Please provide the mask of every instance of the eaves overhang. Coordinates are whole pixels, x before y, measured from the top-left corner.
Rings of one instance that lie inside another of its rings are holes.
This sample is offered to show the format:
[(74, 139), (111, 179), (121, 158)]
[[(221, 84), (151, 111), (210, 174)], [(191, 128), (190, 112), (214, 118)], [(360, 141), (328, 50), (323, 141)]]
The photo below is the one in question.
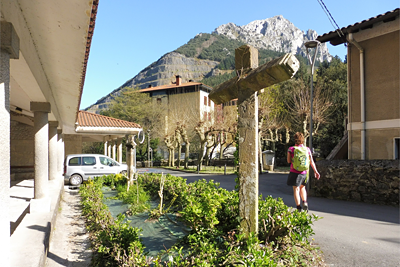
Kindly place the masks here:
[(322, 43), (329, 42), (334, 46), (342, 44), (347, 42), (346, 37), (349, 33), (355, 33), (364, 30), (373, 28), (375, 24), (389, 22), (399, 18), (399, 7), (393, 10), (362, 21), (342, 28), (339, 30), (332, 31), (324, 34), (317, 37), (317, 40)]

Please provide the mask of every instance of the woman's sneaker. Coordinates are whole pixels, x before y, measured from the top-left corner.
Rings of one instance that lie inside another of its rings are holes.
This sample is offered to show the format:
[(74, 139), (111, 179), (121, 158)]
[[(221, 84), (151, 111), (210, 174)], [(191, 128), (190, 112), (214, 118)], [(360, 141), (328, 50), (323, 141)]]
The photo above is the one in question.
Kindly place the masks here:
[(308, 203), (303, 203), (303, 210), (308, 213)]

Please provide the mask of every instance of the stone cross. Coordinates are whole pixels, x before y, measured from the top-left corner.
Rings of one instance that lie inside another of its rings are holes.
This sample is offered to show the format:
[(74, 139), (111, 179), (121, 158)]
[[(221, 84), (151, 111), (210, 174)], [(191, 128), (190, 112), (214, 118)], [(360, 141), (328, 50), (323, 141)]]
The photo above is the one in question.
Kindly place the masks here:
[(287, 54), (258, 67), (258, 50), (248, 45), (243, 45), (235, 50), (235, 65), (237, 76), (215, 88), (208, 97), (216, 104), (220, 104), (225, 103), (233, 99), (238, 99), (238, 106), (239, 114), (238, 121), (239, 143), (239, 214), (241, 218), (240, 224), (243, 232), (248, 235), (251, 232), (258, 233), (258, 198), (259, 194), (258, 185), (258, 101), (257, 92), (274, 84), (290, 79), (297, 71), (299, 67), (299, 61), (291, 54)]

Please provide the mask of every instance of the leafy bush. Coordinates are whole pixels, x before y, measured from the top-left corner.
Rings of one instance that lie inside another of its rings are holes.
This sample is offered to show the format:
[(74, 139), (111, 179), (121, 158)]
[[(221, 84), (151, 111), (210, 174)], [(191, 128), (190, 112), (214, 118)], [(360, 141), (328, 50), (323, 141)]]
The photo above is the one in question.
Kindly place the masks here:
[[(101, 177), (86, 183), (80, 190), (82, 196), (83, 212), (86, 218), (94, 247), (98, 253), (94, 261), (95, 266), (268, 266), (320, 266), (321, 260), (317, 251), (308, 240), (313, 233), (311, 225), (319, 217), (295, 210), (285, 205), (281, 199), (273, 199), (270, 195), (264, 199), (260, 195), (259, 204), (259, 231), (258, 235), (251, 234), (247, 237), (239, 231), (239, 199), (237, 191), (228, 191), (219, 187), (218, 182), (201, 180), (188, 184), (184, 178), (167, 175), (164, 185), (164, 195), (181, 215), (182, 220), (193, 229), (190, 233), (171, 248), (161, 253), (154, 259), (145, 257), (144, 248), (139, 239), (140, 229), (129, 226), (124, 220), (124, 216), (120, 215), (114, 220), (101, 200), (102, 196), (101, 189), (104, 184), (116, 184), (117, 190), (121, 190), (118, 196), (128, 199), (133, 199), (133, 193), (127, 192), (118, 177)], [(161, 174), (144, 174), (139, 176), (139, 183), (148, 194), (154, 196), (158, 193)], [(169, 262), (162, 262), (161, 258), (163, 254), (169, 255)]]
[[(185, 179), (181, 177), (176, 177), (166, 173), (166, 178), (164, 184), (164, 190), (163, 195), (165, 203), (171, 202), (175, 197), (174, 206), (181, 208), (183, 207), (184, 203), (182, 199), (182, 194), (188, 190), (188, 186)], [(149, 194), (154, 197), (158, 196), (158, 192), (160, 187), (161, 174), (151, 173), (140, 174), (138, 178), (139, 183)]]
[(86, 219), (87, 227), (90, 233), (90, 239), (96, 253), (92, 261), (93, 266), (123, 266), (125, 263), (128, 266), (146, 266), (147, 260), (143, 252), (144, 247), (140, 241), (139, 236), (141, 229), (131, 227), (128, 222), (124, 222), (124, 215), (119, 215), (115, 221), (109, 211), (107, 206), (102, 202), (103, 196), (101, 189), (104, 184), (104, 177), (94, 180), (90, 180), (84, 183), (80, 188), (80, 192), (82, 199), (82, 212)]
[(270, 196), (268, 196), (264, 201), (260, 195), (259, 204), (259, 239), (263, 240), (267, 243), (273, 241), (283, 241), (283, 238), (288, 237), (293, 241), (300, 241), (305, 242), (310, 236), (314, 234), (312, 227), (313, 221), (317, 220), (320, 218), (314, 214), (310, 215), (304, 212), (294, 211), (286, 205), (284, 203), (281, 198), (275, 199)]
[(217, 217), (218, 210), (221, 210), (222, 205), (229, 194), (225, 189), (219, 188), (219, 184), (215, 183), (211, 181), (207, 183), (206, 180), (202, 179), (188, 185), (188, 190), (181, 193), (183, 202), (184, 201), (185, 205), (180, 213), (183, 219), (192, 229), (196, 231), (201, 228), (212, 229), (220, 222)]
[(139, 188), (135, 185), (131, 186), (128, 192), (126, 184), (118, 184), (116, 188), (118, 192), (118, 193), (116, 197), (118, 199), (123, 200), (124, 203), (131, 204), (131, 205), (128, 212), (130, 216), (131, 215), (143, 212), (149, 209), (150, 207), (149, 201), (150, 199), (150, 195), (140, 187)]

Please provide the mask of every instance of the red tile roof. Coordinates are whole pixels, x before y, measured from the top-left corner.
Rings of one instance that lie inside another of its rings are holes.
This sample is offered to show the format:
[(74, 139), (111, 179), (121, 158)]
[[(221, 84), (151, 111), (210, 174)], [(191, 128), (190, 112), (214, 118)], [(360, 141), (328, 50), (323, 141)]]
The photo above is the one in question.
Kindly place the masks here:
[(77, 122), (79, 126), (84, 127), (106, 127), (127, 128), (142, 128), (139, 124), (122, 120), (109, 117), (92, 113), (86, 111), (80, 110), (78, 113), (78, 117)]
[(189, 87), (187, 86), (201, 85), (205, 87), (210, 89), (211, 91), (212, 87), (211, 89), (210, 87), (198, 82), (189, 82), (187, 83), (182, 83), (179, 85), (174, 84), (164, 85), (153, 87), (151, 87), (143, 89), (138, 90), (138, 92), (142, 92), (141, 93), (145, 92), (149, 92), (153, 91), (169, 89), (174, 88)]

